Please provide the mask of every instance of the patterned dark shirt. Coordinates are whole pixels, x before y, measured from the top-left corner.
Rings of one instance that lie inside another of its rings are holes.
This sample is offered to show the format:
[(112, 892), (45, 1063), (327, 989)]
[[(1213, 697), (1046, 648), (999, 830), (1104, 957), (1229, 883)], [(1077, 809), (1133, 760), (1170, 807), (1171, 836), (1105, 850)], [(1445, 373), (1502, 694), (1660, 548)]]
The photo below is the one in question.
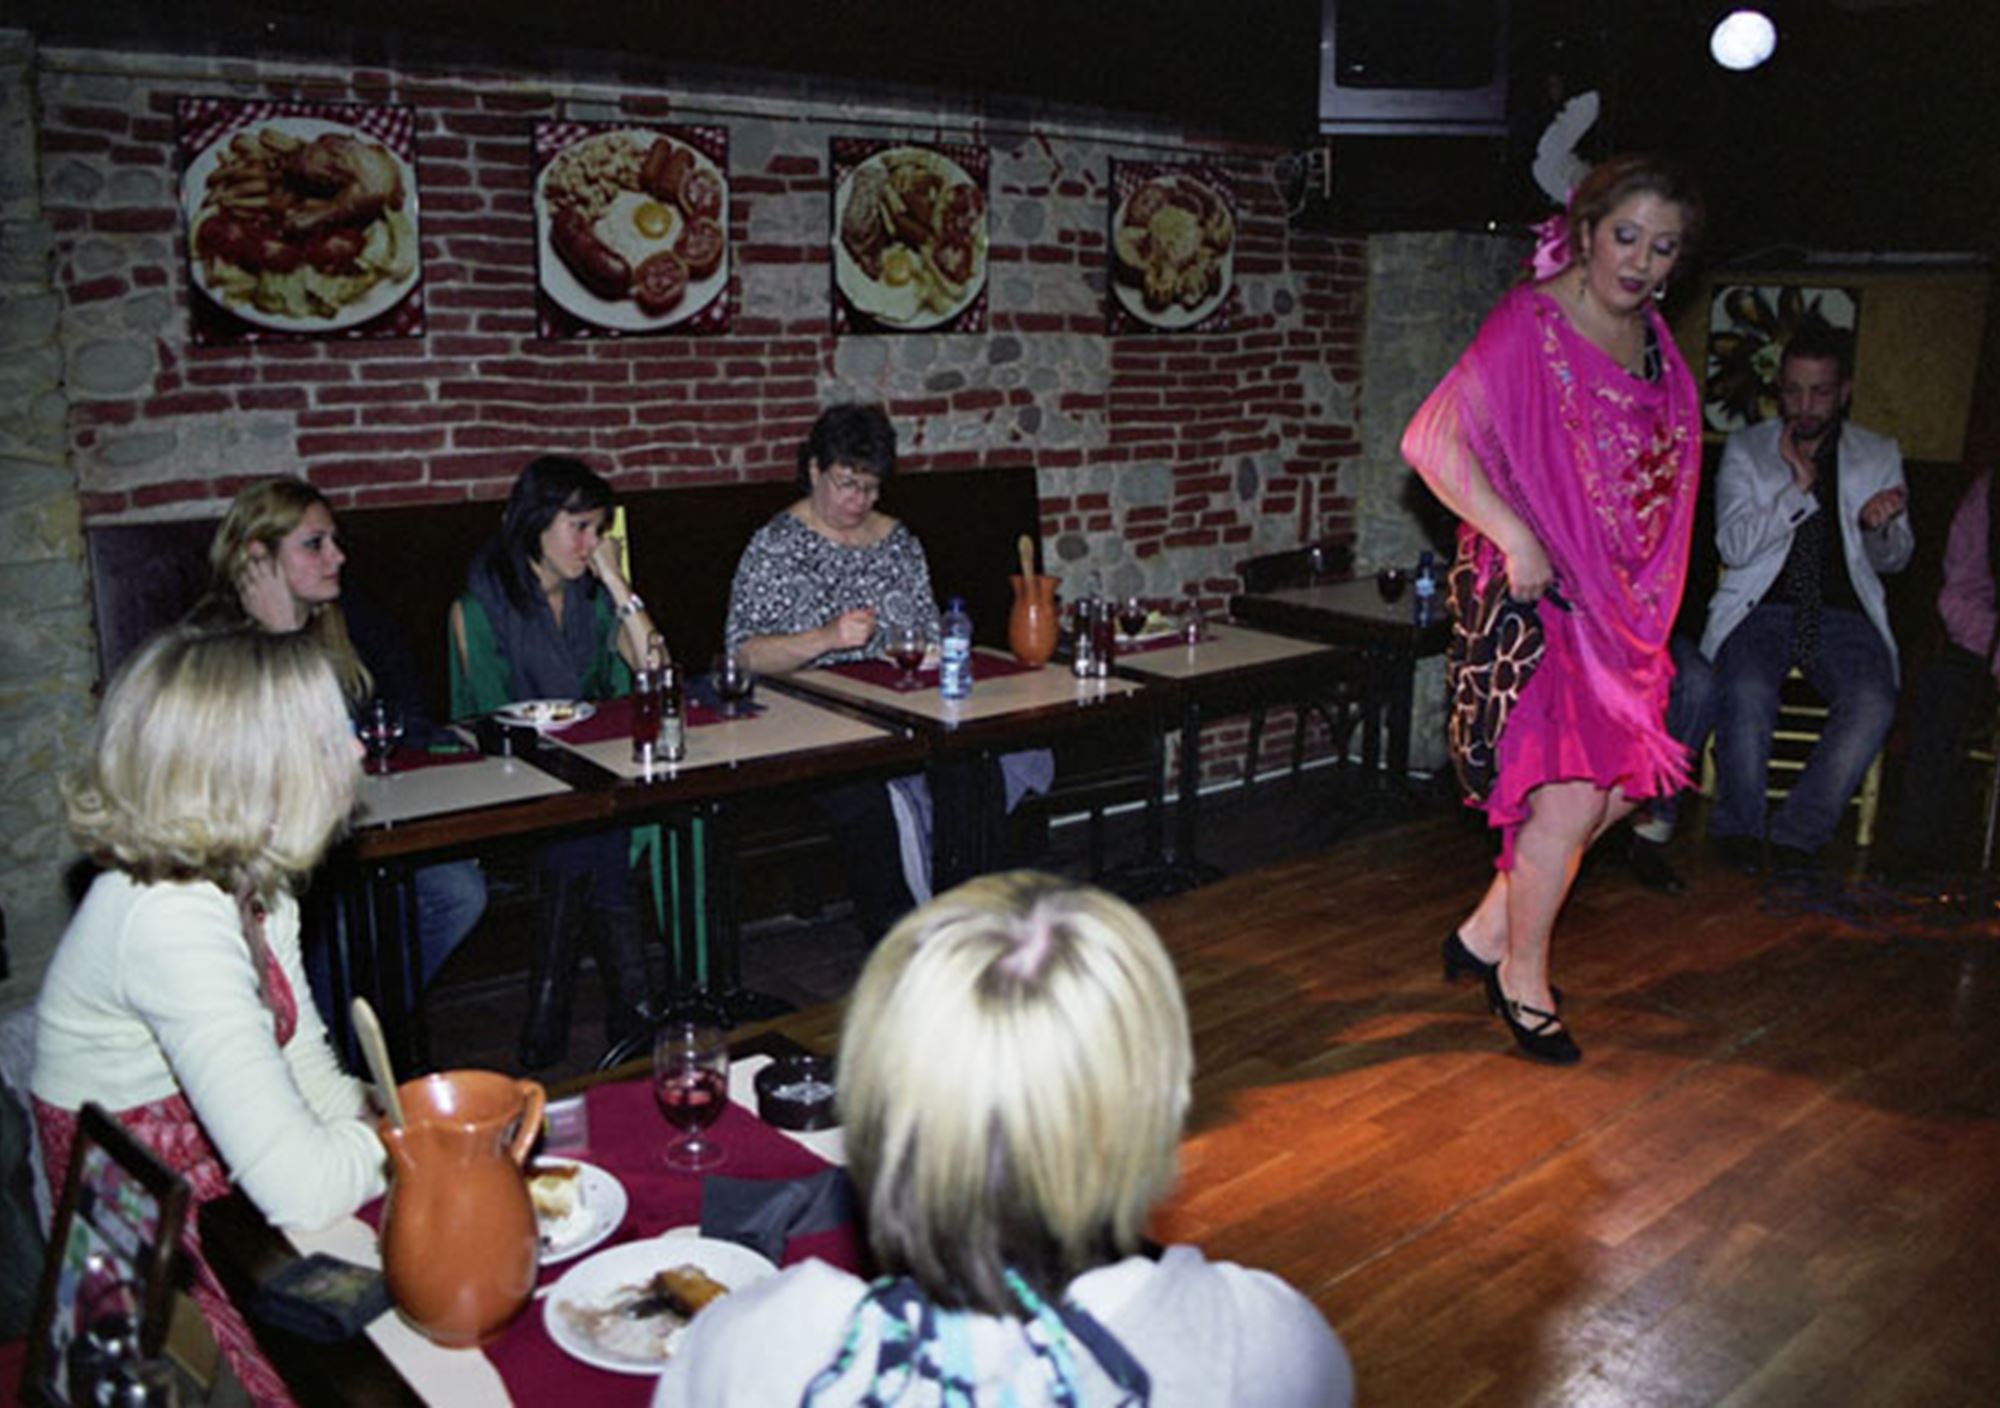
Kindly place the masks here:
[(750, 637), (795, 634), (820, 627), (846, 611), (869, 606), (877, 611), (877, 634), (866, 648), (830, 652), (810, 663), (817, 665), (862, 659), (879, 653), (886, 628), (915, 622), (935, 637), (939, 618), (925, 555), (919, 540), (900, 521), (878, 542), (865, 545), (843, 545), (824, 537), (786, 510), (755, 532), (738, 564), (732, 586), (725, 641), (732, 650)]

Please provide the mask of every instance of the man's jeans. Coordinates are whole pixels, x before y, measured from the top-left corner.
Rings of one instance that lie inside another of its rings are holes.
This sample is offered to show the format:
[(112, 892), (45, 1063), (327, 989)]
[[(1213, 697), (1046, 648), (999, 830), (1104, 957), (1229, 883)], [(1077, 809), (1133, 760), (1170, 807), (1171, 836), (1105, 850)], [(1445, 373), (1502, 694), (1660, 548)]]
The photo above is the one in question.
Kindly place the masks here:
[[(1814, 853), (1828, 841), (1893, 723), (1897, 700), (1896, 682), (1887, 648), (1869, 619), (1858, 611), (1828, 608), (1822, 611), (1816, 660), (1803, 673), (1829, 705), (1830, 715), (1799, 779), (1770, 821), (1771, 843)], [(1710, 837), (1758, 837), (1763, 834), (1766, 777), (1782, 686), (1792, 655), (1793, 607), (1769, 601), (1754, 608), (1724, 642), (1715, 661), (1716, 731), (1718, 798), (1709, 826)]]
[[(1668, 643), (1675, 670), (1664, 721), (1668, 734), (1687, 748), (1691, 787), (1699, 784), (1702, 767), (1702, 753), (1715, 720), (1714, 668), (1701, 653), (1695, 639), (1676, 632)], [(1666, 828), (1660, 835), (1670, 834), (1678, 816), (1681, 794), (1677, 791), (1656, 796), (1646, 804), (1646, 815)]]

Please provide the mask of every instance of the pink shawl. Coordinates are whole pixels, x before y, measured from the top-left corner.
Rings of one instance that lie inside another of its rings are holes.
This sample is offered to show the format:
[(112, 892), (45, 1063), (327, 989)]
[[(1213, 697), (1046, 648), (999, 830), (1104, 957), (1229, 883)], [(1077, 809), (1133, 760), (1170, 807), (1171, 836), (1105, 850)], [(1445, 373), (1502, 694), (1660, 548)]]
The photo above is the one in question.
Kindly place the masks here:
[[(1544, 602), (1539, 615), (1570, 667), (1579, 672), (1607, 722), (1629, 735), (1647, 764), (1634, 796), (1686, 781), (1685, 751), (1664, 730), (1663, 717), (1672, 670), (1667, 645), (1684, 587), (1700, 465), (1699, 407), (1695, 387), (1665, 322), (1653, 308), (1645, 310), (1663, 359), (1662, 375), (1652, 383), (1633, 376), (1571, 326), (1551, 297), (1530, 285), (1511, 291), (1488, 317), (1471, 346), (1422, 406), (1403, 437), (1404, 454), (1426, 480), (1460, 494), (1474, 466), (1542, 541), (1570, 613)], [(1465, 527), (1484, 580), (1504, 567), (1497, 548)]]

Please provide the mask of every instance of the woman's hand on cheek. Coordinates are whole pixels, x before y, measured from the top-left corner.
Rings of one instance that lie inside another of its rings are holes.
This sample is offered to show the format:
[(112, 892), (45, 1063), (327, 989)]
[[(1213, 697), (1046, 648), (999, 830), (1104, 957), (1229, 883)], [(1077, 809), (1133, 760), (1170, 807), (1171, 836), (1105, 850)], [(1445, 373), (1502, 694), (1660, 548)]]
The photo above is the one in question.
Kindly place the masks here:
[(599, 541), (589, 557), (588, 564), (591, 573), (608, 586), (615, 582), (622, 583), (624, 579), (620, 564), (621, 540), (607, 536)]
[(279, 634), (295, 632), (304, 626), (306, 613), (284, 580), (275, 561), (267, 552), (253, 547), (236, 581), (239, 598), (244, 611), (266, 631)]

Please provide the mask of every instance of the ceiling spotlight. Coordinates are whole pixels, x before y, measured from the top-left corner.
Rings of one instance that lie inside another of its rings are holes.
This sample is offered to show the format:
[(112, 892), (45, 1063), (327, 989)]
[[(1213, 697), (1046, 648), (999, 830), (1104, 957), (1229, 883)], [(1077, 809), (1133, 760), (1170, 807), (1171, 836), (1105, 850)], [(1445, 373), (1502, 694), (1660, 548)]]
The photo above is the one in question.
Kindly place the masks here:
[(1740, 72), (1756, 68), (1773, 56), (1777, 42), (1777, 32), (1772, 20), (1763, 12), (1753, 9), (1736, 9), (1724, 16), (1713, 29), (1710, 40), (1710, 50), (1715, 61), (1724, 68)]

